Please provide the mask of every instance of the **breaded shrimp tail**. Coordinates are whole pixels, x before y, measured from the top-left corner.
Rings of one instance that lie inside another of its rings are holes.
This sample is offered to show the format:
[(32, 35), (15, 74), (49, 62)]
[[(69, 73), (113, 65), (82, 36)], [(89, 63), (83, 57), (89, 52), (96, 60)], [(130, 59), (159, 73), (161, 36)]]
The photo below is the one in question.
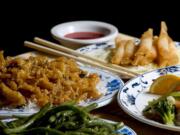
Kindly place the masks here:
[(127, 65), (131, 64), (132, 60), (133, 57), (136, 50), (137, 50), (137, 46), (135, 44), (133, 40), (127, 40), (126, 44), (125, 45), (124, 54), (123, 58), (121, 62), (121, 65)]
[(156, 50), (154, 49), (153, 44), (153, 29), (149, 28), (148, 31), (144, 32), (144, 34), (142, 35), (140, 44), (138, 49), (136, 53), (135, 52), (135, 57), (133, 62), (131, 63), (134, 65), (146, 65), (154, 61), (157, 56)]
[(160, 67), (166, 67), (164, 66), (174, 65), (178, 63), (179, 59), (177, 53), (177, 51), (175, 45), (173, 41), (169, 36), (167, 32), (167, 27), (165, 23), (165, 22), (162, 21), (161, 24), (161, 29), (157, 45), (157, 47), (159, 55), (158, 59), (158, 63)]
[(3, 53), (5, 52), (1, 51), (0, 52), (0, 69), (5, 65), (5, 61)]
[(112, 63), (115, 64), (119, 65), (120, 64), (122, 59), (124, 55), (124, 49), (126, 41), (124, 40), (118, 40), (116, 39), (115, 43), (116, 41), (115, 45), (116, 43), (116, 49), (115, 47), (114, 53), (111, 60)]

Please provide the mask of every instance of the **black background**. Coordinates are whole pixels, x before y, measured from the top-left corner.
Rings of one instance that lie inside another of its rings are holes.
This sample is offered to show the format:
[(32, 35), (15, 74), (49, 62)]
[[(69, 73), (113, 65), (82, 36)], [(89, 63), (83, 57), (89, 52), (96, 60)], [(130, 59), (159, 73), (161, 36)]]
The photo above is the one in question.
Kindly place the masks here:
[(6, 55), (16, 55), (30, 50), (22, 46), (25, 40), (32, 40), (34, 36), (42, 37), (46, 39), (53, 40), (51, 37), (50, 30), (56, 24), (65, 22), (69, 21), (80, 20), (94, 20), (107, 22), (112, 24), (118, 27), (119, 32), (128, 34), (133, 36), (140, 37), (141, 34), (150, 27), (154, 28), (154, 33), (157, 34), (159, 33), (160, 21), (162, 20), (166, 21), (169, 29), (169, 34), (175, 41), (180, 41), (180, 18), (178, 4), (174, 3), (157, 2), (152, 1), (138, 2), (140, 3), (129, 1), (116, 1), (118, 2), (111, 1), (107, 2), (103, 1), (99, 1), (99, 2), (90, 0), (78, 1), (74, 1), (69, 0), (65, 1), (61, 1), (57, 2), (53, 1), (48, 2), (42, 1), (38, 3), (35, 1), (23, 2), (19, 3), (15, 2), (2, 3), (0, 9), (1, 9), (0, 16), (1, 17), (0, 22), (1, 23), (0, 28), (1, 32), (0, 41), (0, 49), (4, 50)]

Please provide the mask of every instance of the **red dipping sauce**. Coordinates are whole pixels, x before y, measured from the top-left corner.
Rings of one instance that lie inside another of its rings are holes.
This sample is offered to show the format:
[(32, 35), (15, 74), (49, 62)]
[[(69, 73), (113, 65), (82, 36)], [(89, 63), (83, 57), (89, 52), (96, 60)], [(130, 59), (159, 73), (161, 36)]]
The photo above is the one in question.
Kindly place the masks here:
[(79, 39), (83, 40), (90, 39), (95, 39), (100, 38), (106, 36), (102, 33), (98, 32), (75, 32), (67, 34), (63, 37), (74, 39)]

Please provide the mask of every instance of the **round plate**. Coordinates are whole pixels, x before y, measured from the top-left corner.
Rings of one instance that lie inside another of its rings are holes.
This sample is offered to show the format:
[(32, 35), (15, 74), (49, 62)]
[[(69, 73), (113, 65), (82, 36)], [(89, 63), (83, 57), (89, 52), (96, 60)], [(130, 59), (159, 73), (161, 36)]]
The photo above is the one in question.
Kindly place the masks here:
[(127, 82), (120, 92), (119, 90), (119, 92), (117, 98), (119, 104), (122, 109), (128, 114), (134, 118), (138, 120), (147, 124), (161, 128), (170, 130), (175, 131), (179, 131), (180, 133), (180, 127), (176, 126), (171, 126), (160, 123), (153, 120), (147, 119), (147, 118), (143, 116), (142, 112), (145, 107), (148, 103), (148, 102), (158, 98), (158, 96), (153, 94), (148, 93), (148, 90), (151, 85), (155, 79), (163, 75), (168, 74), (172, 74), (180, 76), (180, 66), (171, 66), (169, 67), (163, 68), (152, 71), (139, 76)]
[[(96, 103), (98, 104), (98, 107), (104, 106), (110, 103), (114, 97), (117, 92), (122, 88), (124, 84), (122, 80), (117, 76), (109, 72), (101, 70), (101, 69), (90, 67), (92, 66), (87, 66), (80, 63), (78, 63), (81, 69), (86, 71), (89, 73), (97, 73), (100, 77), (100, 81), (97, 86), (98, 91), (104, 95), (100, 98), (96, 100), (88, 100), (80, 103), (80, 105), (84, 106), (89, 104)], [(30, 103), (29, 105), (17, 109), (13, 109), (5, 108), (0, 109), (0, 117), (6, 117), (14, 115), (29, 115), (38, 111), (40, 109), (35, 105)], [(29, 52), (31, 53), (27, 53), (17, 56), (23, 58), (28, 58), (29, 56), (44, 55), (36, 52)], [(50, 58), (53, 56), (49, 56)]]

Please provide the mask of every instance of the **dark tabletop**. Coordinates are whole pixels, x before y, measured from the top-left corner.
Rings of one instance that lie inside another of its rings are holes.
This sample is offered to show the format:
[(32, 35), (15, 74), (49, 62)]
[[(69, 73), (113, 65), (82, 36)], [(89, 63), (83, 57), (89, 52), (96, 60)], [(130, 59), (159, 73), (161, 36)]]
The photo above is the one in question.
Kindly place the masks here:
[(73, 2), (65, 1), (61, 0), (60, 3), (54, 1), (52, 2), (47, 2), (43, 1), (39, 3), (37, 1), (25, 2), (13, 2), (1, 3), (0, 14), (0, 31), (1, 35), (0, 40), (0, 49), (4, 50), (6, 55), (16, 55), (30, 50), (23, 47), (24, 40), (32, 40), (33, 37), (36, 36), (42, 37), (46, 39), (53, 40), (50, 34), (50, 30), (54, 25), (65, 22), (69, 21), (82, 20), (91, 20), (104, 21), (112, 24), (118, 27), (119, 32), (138, 37), (151, 26), (154, 30), (154, 34), (159, 34), (160, 25), (160, 21), (164, 20), (167, 24), (169, 29), (169, 34), (175, 41), (180, 41), (180, 20), (179, 9), (178, 4), (174, 3), (166, 2), (159, 3), (152, 0), (147, 2), (142, 3), (134, 2), (126, 0), (126, 2), (121, 1), (119, 2), (107, 2), (103, 1), (103, 3), (91, 0), (86, 2), (77, 0)]

